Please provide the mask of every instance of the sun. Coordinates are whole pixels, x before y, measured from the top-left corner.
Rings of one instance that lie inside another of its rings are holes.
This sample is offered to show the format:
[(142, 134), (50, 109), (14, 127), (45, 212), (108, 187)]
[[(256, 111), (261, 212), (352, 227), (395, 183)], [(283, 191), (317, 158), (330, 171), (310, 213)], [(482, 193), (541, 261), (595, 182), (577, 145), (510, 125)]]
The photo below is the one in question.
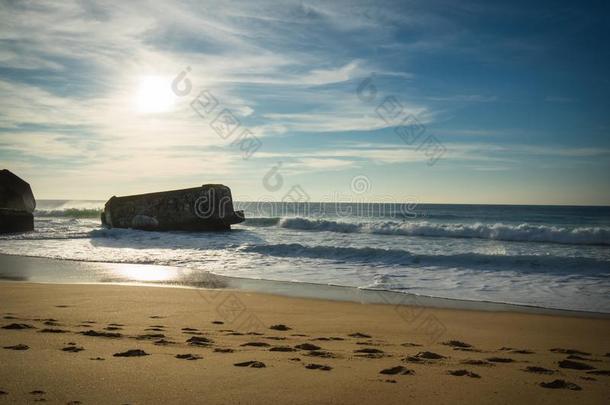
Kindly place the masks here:
[(166, 112), (172, 109), (175, 101), (175, 96), (171, 89), (171, 79), (161, 76), (144, 76), (139, 79), (139, 84), (135, 103), (137, 111), (141, 113), (157, 113)]

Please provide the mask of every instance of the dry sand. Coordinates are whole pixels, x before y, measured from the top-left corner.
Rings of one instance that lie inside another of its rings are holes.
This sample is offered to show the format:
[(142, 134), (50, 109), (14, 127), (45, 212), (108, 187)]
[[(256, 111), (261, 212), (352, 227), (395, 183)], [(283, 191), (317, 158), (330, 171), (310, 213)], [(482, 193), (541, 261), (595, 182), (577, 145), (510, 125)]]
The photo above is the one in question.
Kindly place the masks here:
[[(27, 403), (43, 399), (51, 403), (109, 403), (116, 404), (187, 403), (324, 403), (341, 404), (367, 403), (388, 404), (421, 403), (549, 403), (610, 403), (610, 319), (405, 307), (300, 299), (227, 290), (204, 290), (106, 285), (64, 285), (3, 282), (0, 288), (0, 403)], [(115, 337), (93, 336), (108, 333)]]

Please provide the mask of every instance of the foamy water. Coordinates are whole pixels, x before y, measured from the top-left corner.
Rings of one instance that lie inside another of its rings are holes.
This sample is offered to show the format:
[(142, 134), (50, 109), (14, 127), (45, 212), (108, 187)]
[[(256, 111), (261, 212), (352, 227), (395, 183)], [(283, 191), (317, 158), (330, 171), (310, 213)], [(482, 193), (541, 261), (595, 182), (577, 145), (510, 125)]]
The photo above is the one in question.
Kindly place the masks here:
[(595, 207), (534, 207), (512, 206), (421, 205), (407, 210), (395, 205), (333, 204), (292, 205), (240, 203), (237, 208), (245, 209), (248, 220), (231, 231), (218, 233), (148, 232), (125, 229), (105, 229), (100, 226), (99, 215), (104, 202), (64, 201), (40, 201), (35, 216), (36, 232), (0, 236), (0, 253), (89, 261), (157, 264), (187, 267), (193, 272), (204, 271), (239, 277), (378, 288), (440, 297), (513, 303), (565, 309), (610, 312), (610, 209)]

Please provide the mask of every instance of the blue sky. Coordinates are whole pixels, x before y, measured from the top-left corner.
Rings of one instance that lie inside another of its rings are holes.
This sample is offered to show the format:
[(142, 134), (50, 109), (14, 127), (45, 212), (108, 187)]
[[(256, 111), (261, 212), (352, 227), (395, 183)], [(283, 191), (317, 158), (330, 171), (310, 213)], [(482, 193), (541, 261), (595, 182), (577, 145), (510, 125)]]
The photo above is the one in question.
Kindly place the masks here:
[[(361, 2), (171, 2), (49, 2), (7, 1), (0, 4), (0, 164), (31, 182), (37, 198), (89, 199), (192, 186), (211, 182), (228, 184), (238, 200), (281, 200), (297, 185), (314, 201), (412, 201), (441, 203), (610, 204), (610, 102), (609, 7), (606, 2), (453, 2), (449, 1)], [(214, 129), (214, 119), (225, 108), (241, 125), (224, 139)], [(213, 96), (219, 105), (203, 118), (190, 106), (203, 89)], [(395, 131), (404, 117), (424, 131), (416, 142), (406, 143)], [(245, 130), (260, 143), (254, 154), (244, 154), (238, 136)], [(183, 70), (191, 86), (187, 95), (171, 92), (172, 82)], [(400, 102), (398, 120), (385, 121), (377, 112), (387, 111), (388, 99)], [(269, 187), (269, 170), (278, 165), (282, 182)], [(358, 93), (358, 87), (368, 78), (376, 93)], [(354, 190), (354, 179), (364, 179), (365, 189)], [(426, 149), (433, 140), (440, 149)]]

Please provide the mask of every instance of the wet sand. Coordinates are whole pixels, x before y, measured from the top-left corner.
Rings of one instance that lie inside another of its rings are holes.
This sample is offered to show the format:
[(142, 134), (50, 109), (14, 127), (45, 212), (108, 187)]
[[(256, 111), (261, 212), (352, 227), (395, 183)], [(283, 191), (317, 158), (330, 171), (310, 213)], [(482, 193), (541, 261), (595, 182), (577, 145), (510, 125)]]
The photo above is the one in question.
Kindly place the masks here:
[(49, 403), (271, 403), (373, 403), (392, 404), (429, 401), (436, 403), (606, 403), (610, 402), (610, 319), (504, 312), (477, 311), (343, 302), (294, 298), (225, 289), (212, 290), (104, 285), (39, 284), (4, 282), (0, 286), (0, 402), (26, 403), (44, 399)]

